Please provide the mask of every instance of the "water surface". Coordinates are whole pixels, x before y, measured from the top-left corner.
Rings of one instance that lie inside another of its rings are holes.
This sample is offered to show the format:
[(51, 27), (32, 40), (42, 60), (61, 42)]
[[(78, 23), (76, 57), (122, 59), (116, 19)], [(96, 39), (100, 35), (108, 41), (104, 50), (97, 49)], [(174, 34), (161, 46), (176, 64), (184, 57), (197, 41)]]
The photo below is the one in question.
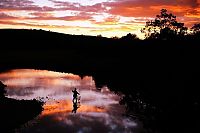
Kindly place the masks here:
[[(139, 121), (134, 120), (130, 118), (125, 115), (125, 107), (119, 104), (120, 99), (120, 95), (117, 95), (112, 92), (107, 87), (97, 88), (96, 89), (95, 82), (92, 77), (86, 76), (82, 78), (77, 75), (72, 74), (68, 73), (63, 73), (44, 70), (22, 69), (15, 69), (0, 74), (0, 79), (3, 83), (7, 85), (7, 97), (21, 100), (22, 99), (28, 100), (33, 99), (39, 99), (45, 101), (43, 108), (45, 108), (39, 116), (23, 125), (19, 132), (38, 133), (48, 132), (48, 133), (52, 132), (67, 133), (65, 132), (82, 133), (108, 133), (106, 132), (115, 133), (132, 132), (136, 133), (141, 131), (141, 127)], [(72, 89), (77, 88), (80, 95), (80, 99), (77, 104), (73, 104), (72, 99)]]

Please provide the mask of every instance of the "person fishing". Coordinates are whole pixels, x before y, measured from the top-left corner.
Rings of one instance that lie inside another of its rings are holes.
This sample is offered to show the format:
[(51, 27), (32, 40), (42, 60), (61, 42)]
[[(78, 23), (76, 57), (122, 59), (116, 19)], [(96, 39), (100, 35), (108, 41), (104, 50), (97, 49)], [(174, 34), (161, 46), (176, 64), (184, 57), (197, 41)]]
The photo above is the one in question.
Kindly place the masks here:
[(76, 87), (73, 91), (72, 89), (73, 95), (73, 102), (74, 104), (74, 99), (77, 104), (78, 96), (79, 95), (80, 95), (78, 91), (77, 92)]

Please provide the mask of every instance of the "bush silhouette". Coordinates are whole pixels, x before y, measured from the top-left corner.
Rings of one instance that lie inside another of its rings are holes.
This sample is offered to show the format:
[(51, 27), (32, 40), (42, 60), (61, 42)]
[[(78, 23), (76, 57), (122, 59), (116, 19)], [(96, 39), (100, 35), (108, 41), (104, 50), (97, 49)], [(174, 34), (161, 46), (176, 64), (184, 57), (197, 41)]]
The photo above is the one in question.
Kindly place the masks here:
[(183, 36), (187, 34), (187, 27), (184, 27), (184, 23), (181, 23), (177, 21), (176, 16), (171, 13), (168, 13), (166, 9), (161, 9), (160, 15), (156, 15), (156, 18), (154, 20), (148, 21), (146, 22), (146, 26), (140, 31), (143, 33), (145, 33), (145, 38), (148, 39), (160, 39), (165, 40), (174, 39), (174, 38), (179, 36)]

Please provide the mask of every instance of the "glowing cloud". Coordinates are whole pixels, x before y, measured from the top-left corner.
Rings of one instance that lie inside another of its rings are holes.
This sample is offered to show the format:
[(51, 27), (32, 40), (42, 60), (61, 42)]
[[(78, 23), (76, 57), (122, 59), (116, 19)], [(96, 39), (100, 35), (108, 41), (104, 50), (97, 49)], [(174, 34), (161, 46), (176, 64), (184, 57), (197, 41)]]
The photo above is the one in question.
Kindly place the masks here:
[[(154, 17), (158, 14), (162, 8), (166, 8), (168, 11), (173, 13), (189, 27), (198, 22), (200, 17), (200, 0), (150, 0), (152, 1), (146, 0), (88, 0), (41, 0), (0, 0), (0, 28), (39, 28), (72, 34), (78, 34), (97, 35), (101, 34), (104, 36), (112, 37), (113, 36), (122, 36), (128, 33), (139, 33), (141, 27), (145, 25), (145, 21)], [(37, 23), (33, 22), (37, 21)], [(50, 22), (55, 21), (52, 23)]]

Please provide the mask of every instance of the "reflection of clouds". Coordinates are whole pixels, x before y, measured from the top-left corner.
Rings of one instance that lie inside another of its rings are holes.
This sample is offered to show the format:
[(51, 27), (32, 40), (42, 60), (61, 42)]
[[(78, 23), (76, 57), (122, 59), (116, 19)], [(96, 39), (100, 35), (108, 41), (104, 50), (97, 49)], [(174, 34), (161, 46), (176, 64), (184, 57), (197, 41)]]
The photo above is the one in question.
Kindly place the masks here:
[[(72, 111), (72, 107), (73, 105), (71, 100), (61, 100), (57, 101), (47, 102), (43, 107), (44, 109), (41, 116), (43, 116), (55, 114), (59, 113), (68, 112), (68, 113)], [(87, 113), (92, 112), (105, 112), (105, 109), (99, 108), (96, 106), (89, 105), (85, 104), (81, 104), (81, 106), (78, 110), (79, 113), (83, 112)]]
[[(88, 132), (103, 133), (108, 132), (112, 133), (121, 132), (131, 132), (136, 131), (138, 125), (132, 120), (126, 117), (122, 116), (125, 110), (123, 106), (119, 105), (119, 101), (120, 97), (111, 92), (108, 87), (104, 87), (99, 90), (96, 89), (94, 81), (92, 77), (87, 76), (82, 79), (79, 76), (71, 74), (48, 71), (44, 70), (21, 69), (19, 70), (14, 70), (3, 73), (0, 73), (0, 80), (4, 81), (8, 85), (7, 90), (8, 97), (19, 99), (30, 99), (43, 97), (46, 102), (43, 107), (44, 109), (38, 119), (39, 122), (38, 125), (26, 128), (23, 132), (35, 133), (36, 132), (56, 132), (65, 133), (66, 131), (71, 132), (81, 133)], [(73, 106), (72, 101), (72, 89), (76, 87), (81, 96), (80, 102), (81, 106), (78, 109), (76, 114), (72, 113)]]
[[(11, 97), (16, 97), (16, 99), (23, 99), (24, 96), (28, 97), (27, 98), (32, 97), (30, 96), (35, 94), (33, 92), (34, 88), (28, 87), (24, 90), (22, 89), (24, 88), (14, 88), (16, 89), (11, 88), (7, 88), (7, 94), (8, 94), (10, 95), (7, 97), (13, 96)], [(25, 97), (24, 99), (26, 99)], [(31, 99), (33, 98), (29, 98)]]
[(102, 106), (106, 106), (110, 104), (117, 103), (119, 102), (115, 99), (118, 98), (117, 96), (111, 93), (112, 94), (105, 94), (100, 92), (102, 91), (92, 90), (83, 90), (85, 91), (81, 91), (81, 97), (83, 97), (83, 99), (81, 99), (81, 101), (87, 104), (91, 105)]
[(126, 118), (124, 119), (123, 120), (123, 125), (125, 125), (125, 128), (134, 127), (137, 125), (136, 123), (127, 118)]
[(21, 100), (22, 99), (30, 100), (36, 98), (36, 99), (43, 98), (44, 102), (45, 101), (50, 98), (51, 99), (60, 99), (66, 96), (66, 92), (61, 89), (59, 91), (59, 89), (56, 91), (51, 91), (54, 89), (56, 90), (56, 88), (50, 88), (49, 89), (41, 87), (36, 88), (30, 87), (27, 87), (23, 88), (13, 89), (7, 88), (7, 93), (8, 97)]
[[(118, 132), (132, 132), (137, 128), (137, 124), (132, 120), (126, 117), (123, 117), (122, 114), (123, 106), (117, 104), (113, 104), (109, 106), (115, 106), (112, 108), (107, 108), (106, 110), (104, 109), (101, 111), (96, 111), (100, 109), (99, 108), (95, 106), (85, 105), (81, 105), (81, 106), (76, 115), (72, 114), (70, 109), (69, 111), (69, 109), (72, 105), (71, 101), (59, 101), (59, 103), (54, 103), (47, 105), (49, 109), (46, 108), (41, 116), (41, 122), (44, 119), (48, 118), (53, 115), (50, 120), (52, 122), (61, 123), (58, 125), (62, 125), (61, 127), (71, 128), (75, 129), (75, 132), (83, 132), (87, 130), (85, 129), (90, 129), (87, 131), (92, 133), (95, 132), (109, 132), (113, 133)], [(59, 132), (65, 132), (65, 129), (63, 129)], [(51, 114), (47, 111), (48, 109), (51, 113)], [(63, 105), (58, 105), (61, 104)]]
[(4, 81), (7, 86), (12, 87), (17, 87), (30, 86), (28, 87), (35, 86), (43, 86), (47, 87), (54, 86), (64, 87), (81, 86), (93, 86), (94, 84), (94, 82), (92, 78), (87, 76), (82, 79), (77, 75), (70, 74), (66, 73), (62, 73), (50, 71), (42, 70), (24, 69), (15, 69), (17, 70), (12, 70), (7, 72), (1, 73), (0, 74), (0, 80)]
[(98, 120), (99, 121), (103, 122), (106, 126), (107, 125), (111, 126), (111, 130), (112, 129), (114, 125), (123, 125), (124, 128), (129, 128), (137, 126), (137, 124), (130, 119), (125, 117), (122, 117), (121, 114), (120, 115), (118, 111), (118, 116), (114, 116), (114, 118), (112, 115), (113, 113), (110, 114), (106, 112), (96, 113), (98, 112), (88, 112), (90, 113), (83, 114), (79, 116), (82, 120), (83, 119), (91, 121), (95, 121), (94, 122)]
[(26, 69), (13, 69), (15, 70), (11, 70), (0, 74), (0, 78), (20, 78), (18, 77), (25, 78), (51, 78), (51, 77), (55, 78), (55, 77), (57, 78), (62, 77), (68, 79), (66, 78), (75, 79), (79, 79), (81, 78), (77, 75), (76, 75), (69, 73), (64, 73), (51, 71), (43, 70)]
[(1, 73), (0, 74), (0, 80), (4, 81), (4, 83), (8, 86), (7, 89), (7, 93), (8, 97), (18, 99), (31, 99), (41, 97), (45, 98), (46, 96), (50, 97), (54, 99), (61, 99), (68, 94), (67, 98), (70, 99), (72, 98), (68, 95), (71, 95), (71, 89), (75, 87), (83, 89), (94, 88), (95, 84), (92, 78), (93, 77), (86, 76), (82, 79), (77, 75), (70, 74), (66, 73), (62, 73), (50, 71), (43, 70), (23, 69), (15, 69), (17, 70), (12, 70), (7, 72)]
[(80, 80), (67, 79), (59, 78), (22, 78), (18, 77), (20, 78), (13, 78), (5, 80), (5, 84), (8, 86), (13, 87), (21, 86), (19, 87), (28, 86), (40, 86), (51, 87), (49, 86), (63, 87), (80, 86), (81, 84)]
[[(130, 133), (136, 131), (137, 131), (137, 124), (133, 121), (129, 119), (118, 114), (117, 117), (113, 117), (112, 115), (105, 113), (107, 112), (94, 113), (96, 112), (84, 113), (79, 113), (75, 115), (75, 114), (63, 112), (64, 113), (59, 113), (55, 114), (55, 117), (52, 117), (52, 115), (48, 115), (43, 117), (41, 117), (40, 122), (41, 129), (45, 132), (50, 132), (54, 129), (50, 129), (53, 127), (56, 128), (53, 126), (59, 127), (59, 132), (61, 133), (65, 133), (66, 131), (71, 132), (78, 132), (105, 133), (109, 132), (112, 133), (118, 133), (116, 132), (123, 133)], [(26, 132), (35, 132), (36, 129), (34, 128), (32, 129), (32, 128)], [(48, 126), (48, 128), (45, 128), (44, 124), (45, 126), (46, 121), (49, 121)]]
[(65, 124), (70, 126), (71, 125), (72, 127), (73, 123), (72, 120), (65, 119), (64, 124), (65, 122)]
[(5, 80), (5, 84), (8, 86), (12, 87), (21, 86), (21, 87), (29, 85), (27, 86), (31, 87), (36, 85), (35, 80), (35, 78), (23, 78), (17, 77), (19, 78), (13, 78)]
[(47, 83), (48, 85), (61, 86), (69, 87), (72, 86), (79, 86), (80, 85), (80, 81), (78, 80), (65, 79), (61, 78), (55, 78), (57, 79), (52, 79)]

